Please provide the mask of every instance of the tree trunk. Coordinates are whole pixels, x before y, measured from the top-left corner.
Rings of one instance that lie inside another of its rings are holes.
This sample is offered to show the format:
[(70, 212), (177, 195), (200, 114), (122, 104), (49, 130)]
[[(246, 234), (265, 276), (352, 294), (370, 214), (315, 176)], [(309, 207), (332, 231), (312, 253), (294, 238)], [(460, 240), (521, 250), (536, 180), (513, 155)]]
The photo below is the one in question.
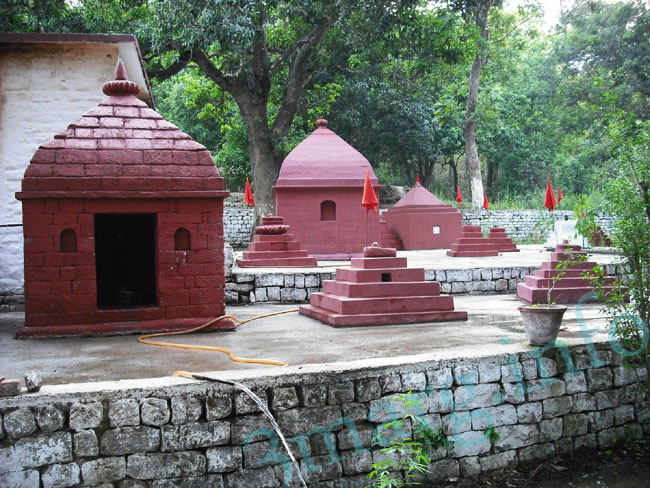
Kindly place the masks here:
[(459, 184), (458, 181), (457, 167), (452, 157), (448, 162), (447, 164), (448, 164), (450, 168), (450, 172), (452, 173), (453, 184), (453, 188), (451, 191), (452, 198), (455, 200), (457, 197), (457, 189)]
[(469, 79), (469, 86), (464, 126), (465, 150), (465, 161), (470, 173), (470, 185), (473, 209), (481, 209), (483, 202), (484, 192), (482, 183), (480, 163), (476, 141), (476, 121), (474, 117), (478, 102), (479, 87), (481, 70), (487, 61), (486, 51), (489, 34), (487, 26), (489, 11), (493, 4), (493, 0), (482, 0), (475, 6), (472, 14), (474, 21), (480, 32), (480, 39), (477, 54), (472, 64)]
[(275, 201), (271, 190), (277, 180), (281, 164), (275, 158), (266, 115), (266, 106), (263, 107), (254, 107), (255, 111), (260, 113), (251, 116), (242, 114), (247, 126), (247, 130), (254, 196), (256, 205), (255, 206), (256, 222), (260, 221), (261, 217), (269, 214), (273, 215), (275, 211)]
[(476, 122), (474, 118), (474, 114), (478, 103), (478, 95), (481, 69), (487, 60), (478, 54), (472, 64), (469, 80), (469, 88), (466, 113), (464, 125), (465, 149), (465, 162), (470, 174), (470, 184), (472, 203), (472, 209), (480, 209), (483, 204), (483, 199), (484, 193), (481, 175), (481, 171), (475, 133), (476, 129)]

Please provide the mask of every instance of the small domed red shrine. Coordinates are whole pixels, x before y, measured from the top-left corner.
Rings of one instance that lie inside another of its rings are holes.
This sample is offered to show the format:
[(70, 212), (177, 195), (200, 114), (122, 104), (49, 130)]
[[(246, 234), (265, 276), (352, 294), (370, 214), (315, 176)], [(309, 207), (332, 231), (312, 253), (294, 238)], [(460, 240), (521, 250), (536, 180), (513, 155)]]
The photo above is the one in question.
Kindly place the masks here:
[(367, 244), (379, 240), (379, 223), (378, 214), (367, 211), (361, 204), (365, 178), (368, 173), (374, 188), (378, 189), (378, 181), (371, 165), (364, 156), (327, 127), (327, 121), (320, 118), (317, 122), (318, 128), (295, 148), (284, 160), (274, 190), (276, 201), (276, 211), (291, 228), (292, 232), (310, 254), (320, 259), (348, 259), (353, 255), (360, 255)]
[(444, 203), (425, 188), (417, 181), (409, 192), (392, 207), (382, 214), (382, 218), (387, 224), (392, 232), (398, 236), (405, 250), (432, 249), (448, 248), (462, 234), (462, 217), (459, 211), (452, 206)]
[[(208, 150), (135, 97), (139, 89), (138, 85), (127, 80), (123, 65), (119, 60), (115, 80), (104, 84), (103, 91), (109, 97), (40, 147), (33, 156), (22, 181), (22, 191), (15, 196), (22, 201), (25, 262), (25, 326), (16, 333), (20, 337), (80, 336), (167, 330), (201, 324), (224, 313), (223, 199), (229, 194)], [(232, 324), (220, 323), (219, 327), (232, 328)]]

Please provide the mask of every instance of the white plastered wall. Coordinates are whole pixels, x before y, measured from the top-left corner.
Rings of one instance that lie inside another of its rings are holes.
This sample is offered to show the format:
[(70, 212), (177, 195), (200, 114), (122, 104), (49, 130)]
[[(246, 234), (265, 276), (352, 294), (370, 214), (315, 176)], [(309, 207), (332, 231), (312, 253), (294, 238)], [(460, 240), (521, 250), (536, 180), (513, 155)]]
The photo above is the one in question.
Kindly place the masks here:
[(7, 49), (0, 50), (0, 292), (13, 292), (23, 290), (23, 258), (22, 205), (15, 197), (15, 193), (20, 190), (22, 178), (32, 156), (40, 144), (47, 141), (105, 98), (101, 90), (102, 84), (114, 78), (114, 72), (119, 47), (115, 44), (96, 44), (30, 44), (12, 45)]

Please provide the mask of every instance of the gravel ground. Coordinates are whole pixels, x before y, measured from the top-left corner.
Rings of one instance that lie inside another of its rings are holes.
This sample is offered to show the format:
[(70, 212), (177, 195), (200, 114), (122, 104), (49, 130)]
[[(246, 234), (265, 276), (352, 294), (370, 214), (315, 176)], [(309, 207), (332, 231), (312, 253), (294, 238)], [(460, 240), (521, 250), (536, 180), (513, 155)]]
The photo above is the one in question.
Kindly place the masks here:
[(516, 469), (494, 471), (475, 480), (462, 480), (441, 485), (435, 488), (635, 488), (650, 487), (650, 437), (632, 442), (623, 442), (608, 451), (584, 449), (570, 455), (562, 455), (541, 464), (537, 463), (521, 465)]

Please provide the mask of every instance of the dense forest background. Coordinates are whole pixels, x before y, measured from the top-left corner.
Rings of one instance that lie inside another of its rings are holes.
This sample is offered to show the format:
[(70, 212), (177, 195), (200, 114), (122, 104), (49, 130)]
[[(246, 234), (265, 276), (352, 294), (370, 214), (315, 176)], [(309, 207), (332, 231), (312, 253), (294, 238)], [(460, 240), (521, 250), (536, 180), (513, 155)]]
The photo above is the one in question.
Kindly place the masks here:
[[(327, 118), (330, 127), (370, 160), (382, 184), (412, 185), (418, 173), (424, 185), (444, 200), (455, 200), (457, 184), (469, 203), (472, 190), (468, 146), (469, 130), (474, 130), (481, 184), (493, 208), (541, 208), (547, 178), (560, 185), (565, 197), (559, 207), (571, 209), (581, 194), (599, 200), (598, 184), (617, 154), (610, 128), (615, 113), (646, 122), (650, 116), (650, 15), (648, 1), (575, 0), (565, 3), (557, 26), (542, 25), (543, 8), (532, 0), (512, 9), (495, 0), (402, 1), (311, 0), (148, 0), (4, 0), (0, 15), (0, 31), (133, 33), (137, 36), (148, 67), (158, 111), (211, 150), (230, 190), (240, 190), (247, 176), (252, 176), (256, 199), (271, 205), (270, 191), (284, 156), (315, 128), (315, 119)], [(474, 103), (470, 91), (472, 75), (479, 89)]]

